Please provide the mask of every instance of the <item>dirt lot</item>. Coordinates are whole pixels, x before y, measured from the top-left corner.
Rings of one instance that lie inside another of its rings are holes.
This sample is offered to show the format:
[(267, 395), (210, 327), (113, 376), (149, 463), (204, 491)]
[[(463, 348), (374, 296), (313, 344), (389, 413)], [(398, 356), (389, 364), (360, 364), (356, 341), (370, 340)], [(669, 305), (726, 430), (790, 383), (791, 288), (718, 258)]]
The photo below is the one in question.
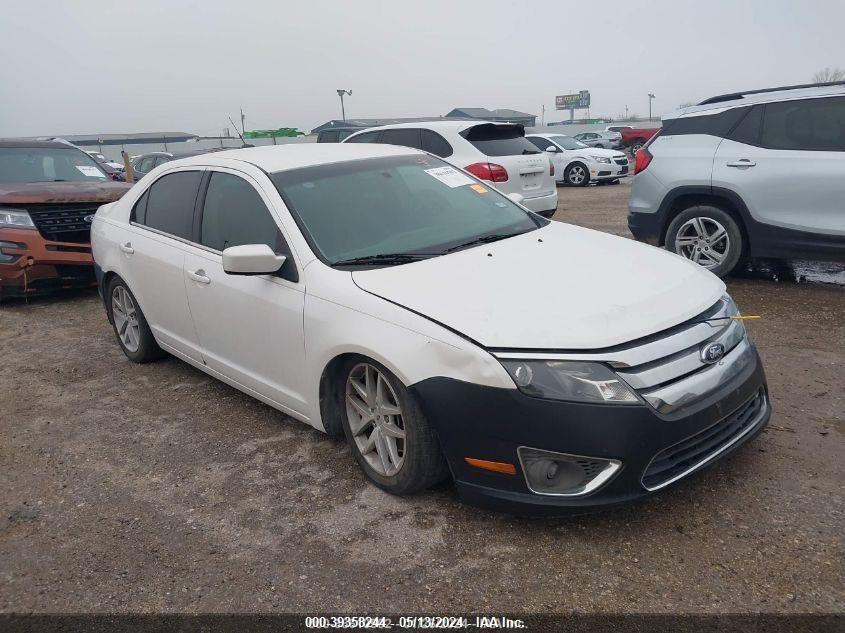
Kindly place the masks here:
[[(765, 317), (749, 326), (766, 365), (775, 411), (768, 430), (722, 465), (637, 505), (593, 517), (538, 521), (495, 515), (461, 504), (449, 488), (408, 499), (392, 498), (364, 482), (346, 447), (177, 361), (138, 366), (127, 361), (116, 345), (96, 293), (0, 306), (0, 471), (0, 611), (75, 612), (341, 611), (722, 612), (840, 612), (845, 607), (843, 513), (845, 435), (845, 288), (838, 286), (775, 280), (767, 271), (728, 283), (742, 309)], [(627, 185), (562, 190), (557, 218), (624, 235)]]

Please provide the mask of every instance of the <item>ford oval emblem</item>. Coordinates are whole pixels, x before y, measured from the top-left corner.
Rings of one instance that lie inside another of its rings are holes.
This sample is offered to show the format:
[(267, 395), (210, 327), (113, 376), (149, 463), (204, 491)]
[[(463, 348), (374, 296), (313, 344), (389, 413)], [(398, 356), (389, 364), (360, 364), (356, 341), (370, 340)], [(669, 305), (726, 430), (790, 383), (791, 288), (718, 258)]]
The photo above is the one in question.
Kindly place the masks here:
[(702, 347), (700, 354), (701, 361), (706, 364), (712, 364), (717, 362), (722, 359), (725, 353), (725, 348), (723, 344), (719, 343), (713, 343)]
[(86, 223), (90, 224), (93, 222), (94, 216), (95, 215), (88, 215), (83, 218), (83, 219)]

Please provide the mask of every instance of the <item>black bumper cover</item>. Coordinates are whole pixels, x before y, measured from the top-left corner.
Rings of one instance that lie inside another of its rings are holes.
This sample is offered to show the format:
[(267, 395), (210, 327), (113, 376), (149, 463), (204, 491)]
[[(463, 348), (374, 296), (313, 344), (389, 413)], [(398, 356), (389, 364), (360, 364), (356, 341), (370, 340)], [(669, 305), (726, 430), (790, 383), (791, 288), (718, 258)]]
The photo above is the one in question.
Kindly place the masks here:
[[(641, 482), (643, 473), (657, 453), (704, 430), (723, 419), (767, 387), (760, 359), (755, 354), (755, 363), (734, 380), (684, 410), (665, 416), (646, 405), (596, 405), (550, 401), (529, 397), (514, 389), (491, 388), (446, 378), (432, 378), (411, 386), (429, 420), (437, 431), (460, 497), (468, 502), (498, 511), (534, 515), (586, 513), (651, 495)], [(585, 497), (564, 497), (534, 494), (528, 489), (516, 455), (519, 445), (564, 453), (622, 460), (621, 471), (600, 489)], [(770, 418), (770, 408), (767, 404), (761, 419), (752, 430), (697, 471), (710, 466), (733, 452), (760, 432)], [(479, 469), (466, 463), (466, 457), (516, 464), (517, 475), (500, 474)]]

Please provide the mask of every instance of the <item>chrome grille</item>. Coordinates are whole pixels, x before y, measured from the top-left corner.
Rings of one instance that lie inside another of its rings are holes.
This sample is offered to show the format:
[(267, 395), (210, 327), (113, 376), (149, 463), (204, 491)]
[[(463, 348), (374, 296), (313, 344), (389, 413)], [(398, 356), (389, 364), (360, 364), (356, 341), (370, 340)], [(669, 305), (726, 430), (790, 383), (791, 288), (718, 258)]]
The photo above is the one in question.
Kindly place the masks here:
[(762, 389), (732, 413), (708, 428), (658, 453), (652, 460), (642, 475), (642, 484), (646, 489), (653, 491), (670, 484), (698, 469), (726, 450), (762, 423), (768, 405), (765, 393)]

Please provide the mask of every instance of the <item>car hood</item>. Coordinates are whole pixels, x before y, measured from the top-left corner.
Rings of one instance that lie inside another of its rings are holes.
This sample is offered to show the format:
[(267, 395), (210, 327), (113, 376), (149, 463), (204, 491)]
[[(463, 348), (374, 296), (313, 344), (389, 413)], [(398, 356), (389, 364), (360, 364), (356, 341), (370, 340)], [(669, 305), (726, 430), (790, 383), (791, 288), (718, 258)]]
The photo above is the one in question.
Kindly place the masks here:
[(131, 188), (132, 184), (105, 180), (101, 182), (48, 182), (0, 184), (0, 204), (29, 204), (75, 202), (109, 203), (118, 199)]
[(612, 158), (625, 157), (625, 153), (615, 150), (599, 148), (591, 148), (582, 148), (574, 151), (587, 156), (596, 157), (603, 157)]
[(554, 221), (543, 228), (516, 237), (417, 262), (387, 268), (353, 271), (353, 279), (361, 289), (404, 307), (460, 333), (485, 347), (520, 349), (597, 349), (614, 346), (675, 326), (712, 306), (726, 290), (722, 281), (699, 266), (663, 250), (620, 237)]

